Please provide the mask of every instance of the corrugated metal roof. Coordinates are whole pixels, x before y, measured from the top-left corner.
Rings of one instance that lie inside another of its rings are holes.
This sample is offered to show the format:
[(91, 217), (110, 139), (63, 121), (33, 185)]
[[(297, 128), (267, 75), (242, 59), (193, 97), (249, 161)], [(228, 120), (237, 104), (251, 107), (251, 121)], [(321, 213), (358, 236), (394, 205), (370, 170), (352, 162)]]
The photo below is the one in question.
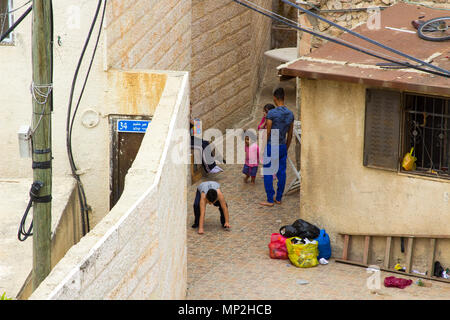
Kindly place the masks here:
[[(375, 65), (386, 61), (334, 43), (328, 42), (310, 54), (280, 67), (279, 73), (283, 75), (314, 79), (324, 79), (363, 83), (369, 85), (436, 94), (450, 95), (450, 79), (441, 76), (429, 74), (413, 69), (383, 69)], [(449, 15), (441, 10), (431, 9), (421, 6), (399, 3), (381, 12), (381, 28), (372, 30), (365, 24), (352, 30), (358, 33), (404, 53), (427, 62), (431, 59), (432, 63), (446, 70), (450, 70), (450, 41), (438, 42), (423, 40), (413, 33), (393, 30), (385, 27), (416, 31), (411, 24), (411, 20), (415, 20), (424, 15), (423, 21), (437, 17)], [(414, 62), (349, 34), (345, 33), (339, 38), (350, 42), (356, 45), (394, 57), (398, 61)]]

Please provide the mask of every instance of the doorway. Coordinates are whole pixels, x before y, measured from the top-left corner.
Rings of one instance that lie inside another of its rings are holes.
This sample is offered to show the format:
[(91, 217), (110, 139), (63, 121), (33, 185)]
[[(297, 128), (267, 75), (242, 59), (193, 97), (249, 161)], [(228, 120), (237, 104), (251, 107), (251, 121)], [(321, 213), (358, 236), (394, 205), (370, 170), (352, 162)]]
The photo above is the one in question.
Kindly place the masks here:
[(124, 189), (125, 177), (131, 167), (138, 152), (147, 129), (151, 121), (151, 116), (110, 115), (109, 120), (111, 131), (110, 158), (110, 210), (114, 207), (122, 194)]

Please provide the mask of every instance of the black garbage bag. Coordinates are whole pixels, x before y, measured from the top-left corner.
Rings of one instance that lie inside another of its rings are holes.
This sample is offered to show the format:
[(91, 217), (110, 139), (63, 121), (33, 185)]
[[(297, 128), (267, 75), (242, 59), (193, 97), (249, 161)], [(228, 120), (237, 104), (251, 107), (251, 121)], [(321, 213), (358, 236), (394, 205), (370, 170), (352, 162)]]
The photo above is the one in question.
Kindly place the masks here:
[(282, 226), (280, 229), (280, 234), (287, 238), (294, 237), (307, 238), (311, 240), (316, 239), (320, 234), (320, 229), (314, 225), (302, 219), (298, 219), (291, 225)]
[(280, 234), (287, 238), (289, 238), (297, 236), (297, 229), (291, 225), (287, 225), (280, 228)]

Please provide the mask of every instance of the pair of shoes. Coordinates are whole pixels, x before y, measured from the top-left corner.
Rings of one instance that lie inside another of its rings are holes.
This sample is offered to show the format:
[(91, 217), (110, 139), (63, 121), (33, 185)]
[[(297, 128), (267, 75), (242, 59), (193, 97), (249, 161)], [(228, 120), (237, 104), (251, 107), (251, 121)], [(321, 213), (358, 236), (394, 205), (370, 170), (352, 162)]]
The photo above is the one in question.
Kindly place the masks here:
[(213, 174), (223, 172), (223, 168), (222, 170), (219, 166), (215, 166), (210, 172), (211, 173), (215, 173)]

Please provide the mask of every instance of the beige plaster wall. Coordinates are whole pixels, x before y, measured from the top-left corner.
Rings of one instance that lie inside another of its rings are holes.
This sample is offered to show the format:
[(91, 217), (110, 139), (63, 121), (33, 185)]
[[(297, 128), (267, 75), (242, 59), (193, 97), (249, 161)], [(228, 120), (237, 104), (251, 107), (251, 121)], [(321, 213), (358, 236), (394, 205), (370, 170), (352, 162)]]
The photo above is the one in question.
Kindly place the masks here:
[[(67, 251), (81, 239), (83, 235), (82, 230), (82, 221), (80, 213), (78, 193), (75, 180), (68, 177), (62, 181), (58, 178), (56, 188), (53, 189), (58, 192), (52, 205), (51, 250), (51, 269), (63, 258)], [(17, 299), (22, 300), (27, 299), (33, 293), (32, 268), (32, 260), (30, 265), (27, 260), (32, 258), (32, 252), (21, 252), (21, 260), (14, 259), (12, 266), (16, 267), (15, 264), (25, 265), (29, 265), (30, 272), (24, 283), (16, 296)], [(59, 191), (62, 188), (64, 192)], [(18, 255), (16, 250), (15, 255)]]
[(135, 161), (126, 178), (125, 188), (122, 197), (111, 211), (89, 234), (82, 238), (78, 244), (72, 247), (29, 299), (185, 299), (187, 273), (186, 230), (187, 168), (189, 93), (187, 73), (169, 73), (163, 92), (149, 129), (146, 133)]
[[(0, 285), (3, 291), (7, 292), (8, 296), (20, 299), (28, 297), (32, 291), (32, 280), (30, 275), (33, 267), (33, 236), (22, 242), (17, 239), (18, 228), (27, 206), (29, 198), (28, 194), (32, 183), (32, 177), (24, 179), (8, 180), (0, 180), (0, 193), (7, 196), (1, 197), (0, 208), (0, 232), (3, 245), (0, 249)], [(82, 230), (77, 190), (75, 180), (70, 177), (55, 177), (53, 189), (51, 236), (51, 265), (54, 266), (64, 255), (71, 246), (78, 242), (82, 235)], [(26, 225), (31, 224), (33, 209), (31, 209), (27, 217)]]
[[(301, 118), (302, 124), (301, 169), (302, 179), (300, 193), (300, 217), (327, 230), (331, 237), (334, 257), (341, 257), (343, 240), (337, 233), (342, 232), (353, 233), (412, 234), (450, 235), (450, 206), (448, 196), (450, 192), (450, 182), (446, 180), (435, 180), (364, 167), (363, 160), (365, 101), (365, 89), (363, 85), (321, 80), (309, 80), (301, 79)], [(436, 258), (444, 265), (450, 265), (450, 239), (440, 242), (436, 251)], [(413, 258), (414, 264), (419, 268), (425, 265), (427, 257), (427, 244), (425, 240), (417, 242), (417, 253)], [(384, 257), (384, 239), (375, 239), (373, 246), (375, 253), (370, 258), (373, 263), (382, 261)], [(363, 238), (354, 241), (352, 249), (355, 254), (349, 258), (362, 261), (362, 252)], [(393, 255), (404, 262), (405, 254), (399, 251), (399, 243), (395, 243)]]
[[(32, 99), (30, 92), (31, 74), (31, 13), (14, 31), (15, 43), (11, 46), (0, 46), (0, 75), (0, 107), (0, 149), (8, 154), (0, 166), (0, 178), (21, 178), (32, 177), (31, 158), (20, 158), (18, 144), (17, 131), (21, 125), (31, 125)], [(54, 34), (54, 111), (52, 115), (52, 173), (54, 177), (69, 177), (71, 173), (67, 155), (66, 142), (66, 121), (70, 90), (77, 62), (96, 7), (96, 1), (86, 1), (82, 3), (74, 0), (55, 0), (53, 4), (55, 29)], [(87, 109), (93, 109), (106, 115), (107, 107), (103, 102), (107, 85), (103, 64), (103, 42), (101, 39), (84, 95), (74, 124), (73, 137), (74, 157), (85, 184), (88, 200), (93, 209), (93, 215), (104, 216), (108, 202), (102, 200), (108, 197), (108, 162), (103, 160), (108, 153), (109, 140), (107, 119), (101, 118), (97, 126), (89, 130), (81, 124), (83, 112)], [(91, 51), (88, 51), (79, 75), (74, 97), (78, 97), (87, 67)], [(72, 14), (78, 10), (80, 14), (74, 16), (80, 19), (78, 25), (71, 20)], [(19, 7), (27, 1), (14, 1), (14, 7)], [(15, 12), (16, 20), (26, 8)], [(98, 181), (105, 181), (105, 186), (99, 185)], [(96, 187), (90, 187), (94, 180)]]

